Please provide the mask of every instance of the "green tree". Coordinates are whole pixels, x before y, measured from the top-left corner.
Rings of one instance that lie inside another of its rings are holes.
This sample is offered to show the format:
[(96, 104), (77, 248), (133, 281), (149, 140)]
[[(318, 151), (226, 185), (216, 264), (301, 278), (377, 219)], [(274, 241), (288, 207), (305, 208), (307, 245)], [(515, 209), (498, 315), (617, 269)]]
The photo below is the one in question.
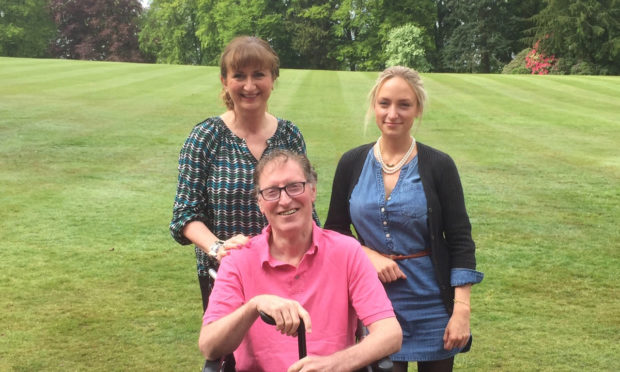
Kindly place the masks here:
[(383, 66), (382, 49), (375, 50), (382, 43), (377, 31), (380, 21), (379, 16), (375, 11), (377, 3), (359, 0), (342, 0), (332, 14), (332, 26), (330, 35), (335, 45), (330, 51), (330, 57), (338, 63), (340, 69), (349, 70), (378, 70)]
[(211, 65), (217, 65), (219, 62), (219, 56), (226, 42), (220, 36), (220, 27), (214, 15), (214, 9), (220, 1), (216, 0), (197, 0), (197, 19), (196, 36), (203, 52), (203, 59), (202, 64)]
[(311, 1), (307, 0), (291, 0), (286, 8), (285, 22), (286, 26), (286, 32), (290, 37), (290, 53), (286, 53), (288, 58), (282, 61), (287, 63), (288, 67), (322, 69), (339, 69), (339, 64), (335, 59), (330, 57), (330, 52), (335, 46), (334, 39), (331, 34), (332, 18), (337, 2), (328, 0)]
[(507, 8), (511, 18), (511, 26), (513, 26), (506, 35), (510, 40), (512, 53), (515, 55), (524, 49), (528, 49), (532, 47), (532, 29), (535, 24), (532, 17), (539, 13), (544, 7), (544, 0), (509, 0), (507, 3)]
[(427, 58), (435, 56), (435, 47), (431, 38), (435, 20), (434, 0), (199, 0), (154, 0), (143, 20), (140, 36), (141, 49), (155, 58), (158, 62), (204, 64), (217, 64), (222, 48), (235, 36), (243, 34), (260, 36), (268, 41), (280, 56), (282, 66), (293, 68), (372, 70), (383, 69), (386, 59), (384, 52), (390, 30), (410, 22), (417, 23), (425, 34), (425, 51)]
[(140, 49), (152, 59), (159, 63), (188, 64), (205, 64), (205, 55), (197, 31), (200, 27), (198, 5), (196, 0), (153, 0), (143, 15), (141, 21), (141, 30), (139, 34)]
[(284, 20), (285, 7), (283, 2), (272, 0), (153, 0), (143, 19), (140, 40), (142, 50), (160, 63), (217, 65), (222, 49), (234, 37), (240, 35), (254, 35), (266, 39), (279, 54), (289, 45), (288, 35), (285, 29)]
[(534, 40), (541, 40), (541, 47), (549, 54), (554, 54), (561, 59), (559, 64), (575, 71), (585, 71), (589, 73), (610, 74), (620, 74), (620, 0), (547, 0), (545, 8), (533, 18), (536, 24), (534, 29), (535, 33)]
[(372, 1), (354, 0), (342, 0), (333, 13), (332, 36), (338, 41), (329, 55), (340, 62), (341, 68), (353, 70), (379, 70), (384, 68), (387, 58), (384, 52), (385, 45), (388, 43), (390, 30), (408, 23), (413, 23), (419, 26), (425, 35), (423, 39), (425, 43), (424, 48), (426, 57), (435, 60), (435, 46), (432, 38), (436, 20), (436, 5), (434, 1), (428, 0), (376, 0)]
[(386, 64), (389, 66), (400, 65), (410, 67), (422, 72), (429, 72), (431, 67), (426, 59), (424, 45), (427, 44), (423, 30), (411, 23), (408, 24), (394, 28), (388, 35), (388, 42), (385, 51), (387, 58)]
[(444, 14), (442, 21), (445, 25), (451, 25), (452, 29), (446, 32), (442, 53), (443, 66), (449, 70), (459, 72), (478, 72), (487, 73), (500, 71), (504, 64), (510, 61), (512, 56), (511, 44), (513, 40), (516, 19), (509, 11), (507, 1), (485, 0), (473, 0), (469, 1), (455, 0), (449, 0), (442, 2)]
[[(424, 48), (426, 57), (432, 64), (437, 58), (435, 46), (433, 42), (433, 30), (435, 29), (437, 20), (436, 5), (435, 1), (429, 0), (383, 0), (383, 4), (377, 11), (381, 20), (378, 32), (380, 39), (380, 43), (379, 48), (374, 50), (383, 50), (385, 45), (388, 41), (390, 31), (395, 28), (409, 23), (413, 23), (420, 27), (423, 32)], [(382, 60), (385, 64), (386, 59), (385, 55), (382, 55)]]
[(251, 35), (260, 37), (269, 42), (281, 58), (286, 55), (286, 48), (290, 42), (285, 28), (284, 19), (285, 8), (283, 2), (272, 0), (222, 0), (218, 1), (208, 0), (199, 0), (199, 10), (198, 14), (199, 24), (197, 31), (202, 47), (205, 51), (206, 61), (210, 64), (219, 64), (219, 56), (224, 46), (233, 38), (240, 35)]
[(47, 6), (47, 0), (0, 0), (0, 55), (14, 57), (45, 57), (49, 56), (49, 48), (50, 42), (55, 38), (55, 27), (51, 15)]
[[(443, 50), (450, 36), (460, 24), (457, 18), (450, 16), (451, 10), (445, 0), (436, 0), (436, 17), (437, 21), (435, 31), (435, 48), (440, 57), (443, 52)], [(442, 71), (448, 70), (444, 63), (442, 58), (438, 58), (434, 65), (437, 70)]]

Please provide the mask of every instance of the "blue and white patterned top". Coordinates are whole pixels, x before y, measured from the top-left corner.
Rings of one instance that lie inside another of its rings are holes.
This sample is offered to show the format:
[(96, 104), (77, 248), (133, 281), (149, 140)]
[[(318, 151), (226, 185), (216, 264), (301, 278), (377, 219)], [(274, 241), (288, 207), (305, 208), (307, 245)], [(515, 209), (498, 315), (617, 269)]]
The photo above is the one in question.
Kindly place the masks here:
[[(212, 117), (196, 125), (191, 132), (180, 152), (178, 184), (173, 210), (173, 216), (170, 226), (170, 232), (174, 239), (181, 244), (191, 243), (183, 234), (183, 229), (186, 224), (195, 220), (202, 221), (218, 239), (225, 240), (237, 234), (251, 236), (259, 234), (267, 222), (258, 207), (254, 193), (253, 175), (257, 161), (250, 151), (245, 140), (233, 134), (220, 117)], [(302, 134), (296, 126), (288, 120), (278, 119), (277, 129), (273, 136), (267, 140), (267, 146), (262, 156), (275, 149), (282, 148), (305, 154), (306, 147)], [(218, 265), (199, 248), (195, 246), (198, 276), (208, 276), (208, 268)]]

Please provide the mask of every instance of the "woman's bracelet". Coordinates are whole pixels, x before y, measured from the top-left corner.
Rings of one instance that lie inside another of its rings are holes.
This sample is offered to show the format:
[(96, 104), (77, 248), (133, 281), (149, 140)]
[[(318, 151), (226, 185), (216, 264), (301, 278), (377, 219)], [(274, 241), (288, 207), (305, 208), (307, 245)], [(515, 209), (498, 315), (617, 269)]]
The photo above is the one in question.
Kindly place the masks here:
[(456, 305), (456, 303), (460, 303), (465, 305), (469, 307), (471, 311), (471, 307), (469, 303), (461, 300), (455, 299), (453, 299), (453, 301)]
[(217, 239), (209, 248), (209, 252), (207, 253), (213, 257), (217, 257), (217, 254), (220, 249), (224, 246), (225, 242), (221, 240)]

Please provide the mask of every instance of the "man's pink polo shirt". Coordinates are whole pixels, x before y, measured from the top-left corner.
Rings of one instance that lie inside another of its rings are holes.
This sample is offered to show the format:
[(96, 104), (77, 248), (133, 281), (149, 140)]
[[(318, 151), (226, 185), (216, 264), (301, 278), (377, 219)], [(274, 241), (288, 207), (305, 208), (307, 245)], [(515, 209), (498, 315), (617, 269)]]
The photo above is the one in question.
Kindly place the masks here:
[[(358, 317), (366, 325), (382, 319), (394, 316), (393, 309), (374, 268), (356, 240), (335, 232), (321, 229), (314, 224), (312, 246), (305, 254), (297, 268), (276, 260), (270, 256), (268, 242), (271, 231), (270, 225), (266, 227), (261, 234), (251, 239), (245, 248), (234, 250), (222, 261), (208, 307), (203, 319), (203, 324), (208, 324), (230, 313), (257, 295), (271, 294), (298, 301), (310, 314), (313, 332), (307, 335), (307, 349), (309, 355), (329, 355), (353, 344)], [(298, 359), (297, 339), (280, 334), (274, 326), (268, 325), (259, 319), (253, 324), (235, 353), (237, 371), (284, 371)]]

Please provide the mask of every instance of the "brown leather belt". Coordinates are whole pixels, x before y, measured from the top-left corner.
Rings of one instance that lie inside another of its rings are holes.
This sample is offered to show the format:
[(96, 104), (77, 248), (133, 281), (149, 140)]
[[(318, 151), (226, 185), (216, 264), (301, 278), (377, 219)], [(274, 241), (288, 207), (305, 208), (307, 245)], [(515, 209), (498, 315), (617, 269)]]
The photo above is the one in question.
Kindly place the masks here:
[(413, 258), (417, 258), (427, 256), (431, 254), (430, 248), (429, 250), (428, 248), (423, 251), (419, 252), (409, 255), (394, 255), (379, 253), (383, 256), (389, 258), (393, 260), (401, 260)]

